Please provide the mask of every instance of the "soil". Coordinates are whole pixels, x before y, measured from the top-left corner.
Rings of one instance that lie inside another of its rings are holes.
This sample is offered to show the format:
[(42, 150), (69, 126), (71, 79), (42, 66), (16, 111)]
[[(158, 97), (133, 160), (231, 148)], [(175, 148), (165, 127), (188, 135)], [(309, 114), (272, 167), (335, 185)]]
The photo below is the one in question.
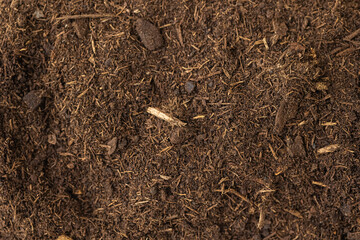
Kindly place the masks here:
[[(0, 239), (271, 239), (360, 239), (360, 22), (359, 1), (321, 0), (300, 1), (231, 1), (94, 0), (90, 1), (1, 0), (0, 8)], [(187, 126), (175, 126), (146, 112), (148, 107), (153, 107), (184, 122)]]

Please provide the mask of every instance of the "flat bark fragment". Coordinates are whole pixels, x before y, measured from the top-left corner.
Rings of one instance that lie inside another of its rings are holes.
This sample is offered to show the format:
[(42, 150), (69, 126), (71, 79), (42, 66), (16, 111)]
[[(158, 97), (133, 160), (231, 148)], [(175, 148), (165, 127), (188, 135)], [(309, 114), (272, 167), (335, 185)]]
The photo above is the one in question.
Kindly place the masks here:
[(300, 99), (297, 95), (293, 95), (285, 99), (282, 100), (278, 109), (275, 119), (274, 130), (277, 134), (281, 134), (287, 122), (288, 121), (296, 117), (298, 110)]
[(137, 20), (135, 24), (136, 30), (142, 42), (147, 49), (151, 50), (155, 50), (162, 47), (163, 45), (163, 39), (158, 28), (147, 20), (141, 18)]
[(305, 149), (303, 140), (301, 136), (299, 135), (295, 137), (294, 141), (288, 137), (286, 140), (287, 144), (287, 150), (291, 158), (292, 157), (306, 157), (306, 151)]

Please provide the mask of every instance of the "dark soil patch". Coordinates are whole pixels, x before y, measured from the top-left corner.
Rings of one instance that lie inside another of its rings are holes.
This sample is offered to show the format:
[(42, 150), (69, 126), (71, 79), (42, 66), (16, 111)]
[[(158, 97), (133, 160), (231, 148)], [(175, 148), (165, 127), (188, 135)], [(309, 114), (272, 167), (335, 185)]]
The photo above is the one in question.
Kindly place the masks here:
[[(60, 236), (81, 239), (360, 239), (360, 53), (360, 7), (358, 1), (144, 1), (140, 0), (126, 1), (44, 1), (0, 0), (0, 235), (0, 239), (55, 239)], [(147, 107), (154, 107), (186, 123), (184, 127), (174, 126), (147, 113)]]

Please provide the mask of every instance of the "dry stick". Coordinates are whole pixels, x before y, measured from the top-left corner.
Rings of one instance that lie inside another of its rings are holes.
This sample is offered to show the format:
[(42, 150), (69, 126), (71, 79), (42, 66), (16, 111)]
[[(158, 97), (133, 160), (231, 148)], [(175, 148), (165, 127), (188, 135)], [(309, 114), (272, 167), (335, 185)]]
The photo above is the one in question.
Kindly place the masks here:
[(264, 225), (265, 215), (265, 214), (264, 210), (261, 206), (259, 210), (260, 211), (259, 215), (259, 219), (258, 224), (257, 226), (260, 231), (262, 229)]
[(56, 20), (61, 20), (72, 19), (76, 19), (93, 18), (99, 18), (112, 17), (116, 17), (116, 15), (110, 14), (84, 14), (80, 15), (69, 15), (61, 17), (56, 18)]
[(157, 109), (152, 107), (149, 107), (147, 110), (147, 112), (169, 123), (177, 126), (182, 127), (186, 125), (187, 124), (183, 122), (176, 118), (172, 117), (165, 113), (164, 113)]
[(353, 38), (357, 36), (359, 33), (360, 35), (360, 28), (350, 34), (344, 38), (345, 41), (349, 41)]

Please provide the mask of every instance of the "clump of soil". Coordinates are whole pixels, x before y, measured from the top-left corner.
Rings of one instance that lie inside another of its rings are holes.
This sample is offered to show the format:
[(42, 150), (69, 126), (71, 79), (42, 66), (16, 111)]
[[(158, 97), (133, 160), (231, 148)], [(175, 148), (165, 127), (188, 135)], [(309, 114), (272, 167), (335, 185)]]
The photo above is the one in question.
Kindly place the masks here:
[[(359, 5), (358, 1), (186, 1), (182, 2), (170, 1), (30, 1), (0, 1), (0, 238), (5, 239), (309, 239), (358, 239), (360, 232), (360, 163), (359, 159), (360, 131), (360, 64), (359, 59), (360, 27)], [(150, 107), (165, 112), (185, 124), (175, 126), (146, 112)]]

